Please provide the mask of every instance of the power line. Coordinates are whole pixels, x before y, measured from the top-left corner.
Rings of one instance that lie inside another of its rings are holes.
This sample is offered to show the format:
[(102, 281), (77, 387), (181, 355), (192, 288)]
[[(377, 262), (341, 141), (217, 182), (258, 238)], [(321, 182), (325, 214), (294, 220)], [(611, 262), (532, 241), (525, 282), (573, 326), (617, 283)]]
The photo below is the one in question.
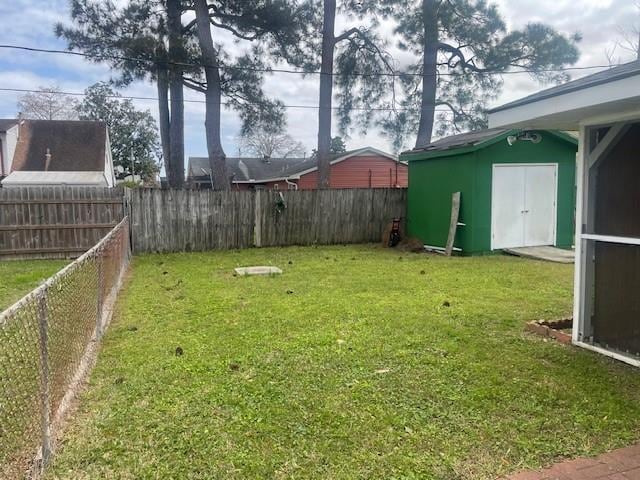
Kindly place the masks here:
[[(363, 111), (419, 111), (419, 108), (411, 108), (399, 107), (395, 108), (389, 107), (365, 108), (359, 107), (355, 107), (348, 110)], [(147, 101), (158, 101), (158, 97), (142, 96), (112, 95), (106, 95), (107, 98)], [(0, 92), (27, 93), (42, 93), (41, 90), (24, 89), (5, 87), (0, 87)], [(300, 109), (310, 109), (317, 110), (321, 107), (314, 105), (297, 105), (281, 105), (285, 108)], [(76, 92), (56, 91), (55, 93), (62, 95), (75, 96), (83, 97), (88, 95), (82, 92)], [(184, 102), (186, 103), (207, 104), (206, 100), (201, 100), (185, 99)], [(440, 109), (436, 108), (435, 111), (439, 113), (453, 113), (450, 109)], [(258, 106), (262, 106), (266, 105), (265, 103), (253, 102), (248, 102), (247, 105)], [(223, 106), (233, 106), (232, 102), (219, 102)], [(342, 107), (332, 107), (332, 109), (337, 111), (344, 110)], [(461, 113), (471, 113), (466, 111), (461, 111)]]
[[(153, 59), (115, 55), (95, 56), (82, 52), (54, 49), (47, 49), (10, 44), (0, 44), (0, 49), (9, 49), (41, 53), (68, 55), (89, 58), (100, 61), (114, 60), (169, 65), (192, 68), (202, 68), (210, 65), (202, 63), (176, 62), (167, 60), (160, 62)], [(611, 65), (595, 65), (589, 66), (534, 70), (526, 69), (498, 72), (481, 72), (477, 71), (438, 73), (438, 76), (454, 76), (476, 75), (480, 76), (493, 75), (505, 75), (549, 73), (557, 73), (573, 71), (580, 71), (596, 69), (611, 68)], [(307, 75), (323, 75), (319, 70), (304, 70), (269, 68), (242, 67), (218, 64), (210, 66), (226, 70), (240, 70), (264, 73), (277, 73)], [(373, 77), (377, 76), (386, 77), (399, 77), (404, 76), (423, 77), (424, 73), (392, 71), (394, 72), (354, 72), (347, 74), (332, 73), (324, 75), (343, 76)]]

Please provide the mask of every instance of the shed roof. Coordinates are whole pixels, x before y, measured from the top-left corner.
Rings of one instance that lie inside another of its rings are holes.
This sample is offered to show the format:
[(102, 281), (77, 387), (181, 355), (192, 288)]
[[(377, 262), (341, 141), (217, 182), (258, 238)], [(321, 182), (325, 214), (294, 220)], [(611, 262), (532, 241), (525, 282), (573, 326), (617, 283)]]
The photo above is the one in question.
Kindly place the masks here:
[(20, 136), (16, 146), (12, 167), (12, 171), (44, 171), (45, 167), (47, 148), (51, 154), (51, 160), (47, 171), (103, 171), (105, 167), (107, 128), (105, 122), (87, 121), (31, 120), (25, 120), (20, 127)]
[[(418, 148), (408, 151), (402, 153), (403, 158), (410, 160), (421, 160), (446, 156), (457, 155), (467, 153), (487, 147), (509, 137), (507, 136), (521, 134), (523, 130), (515, 129), (494, 128), (464, 133), (443, 138), (429, 144), (424, 147)], [(572, 144), (577, 145), (578, 141), (575, 137), (567, 133), (555, 131), (545, 131)]]
[(479, 145), (486, 141), (496, 138), (510, 132), (510, 129), (486, 129), (484, 130), (474, 131), (445, 137), (429, 144), (423, 147), (416, 148), (411, 152), (420, 151), (439, 151), (448, 150), (454, 148), (473, 146)]

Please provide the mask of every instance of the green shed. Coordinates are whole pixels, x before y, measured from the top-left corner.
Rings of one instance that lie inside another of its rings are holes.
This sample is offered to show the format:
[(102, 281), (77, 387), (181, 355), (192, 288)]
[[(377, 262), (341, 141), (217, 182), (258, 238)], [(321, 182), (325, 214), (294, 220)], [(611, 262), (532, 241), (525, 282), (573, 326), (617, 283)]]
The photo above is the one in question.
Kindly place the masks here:
[(402, 153), (400, 159), (409, 163), (408, 211), (407, 226), (409, 236), (419, 239), (427, 246), (441, 248), (446, 245), (451, 219), (452, 194), (461, 192), (459, 221), (454, 246), (457, 250), (466, 255), (479, 254), (507, 248), (548, 245), (566, 248), (572, 247), (574, 237), (576, 158), (578, 140), (570, 135), (555, 131), (532, 131), (491, 129), (447, 137), (423, 147)]

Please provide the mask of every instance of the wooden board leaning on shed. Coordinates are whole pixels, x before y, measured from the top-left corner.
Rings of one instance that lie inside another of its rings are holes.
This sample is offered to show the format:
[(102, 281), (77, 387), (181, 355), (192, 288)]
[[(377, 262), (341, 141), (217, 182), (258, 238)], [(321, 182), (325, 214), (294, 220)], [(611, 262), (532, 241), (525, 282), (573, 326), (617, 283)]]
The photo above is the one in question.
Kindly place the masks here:
[(461, 197), (461, 192), (455, 192), (452, 196), (451, 219), (447, 243), (445, 253), (447, 256), (451, 256), (454, 248), (455, 236), (457, 231), (459, 216)]

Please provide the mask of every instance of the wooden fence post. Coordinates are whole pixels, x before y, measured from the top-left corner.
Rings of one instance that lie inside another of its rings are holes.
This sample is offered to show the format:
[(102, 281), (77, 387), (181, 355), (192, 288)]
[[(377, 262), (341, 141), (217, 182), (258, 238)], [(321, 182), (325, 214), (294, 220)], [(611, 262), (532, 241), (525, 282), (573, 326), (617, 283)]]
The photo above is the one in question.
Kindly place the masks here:
[(49, 460), (51, 453), (50, 410), (50, 385), (49, 370), (48, 347), (48, 321), (47, 298), (47, 291), (45, 288), (38, 298), (38, 312), (40, 359), (41, 361), (41, 423), (42, 447), (41, 445), (42, 461), (41, 468), (43, 471)]
[(129, 241), (132, 249), (133, 243), (133, 230), (131, 226), (132, 224), (132, 190), (128, 188), (123, 188), (123, 218), (126, 216), (129, 220), (129, 227), (128, 231)]
[(262, 190), (255, 190), (254, 205), (254, 247), (261, 247), (262, 245)]

